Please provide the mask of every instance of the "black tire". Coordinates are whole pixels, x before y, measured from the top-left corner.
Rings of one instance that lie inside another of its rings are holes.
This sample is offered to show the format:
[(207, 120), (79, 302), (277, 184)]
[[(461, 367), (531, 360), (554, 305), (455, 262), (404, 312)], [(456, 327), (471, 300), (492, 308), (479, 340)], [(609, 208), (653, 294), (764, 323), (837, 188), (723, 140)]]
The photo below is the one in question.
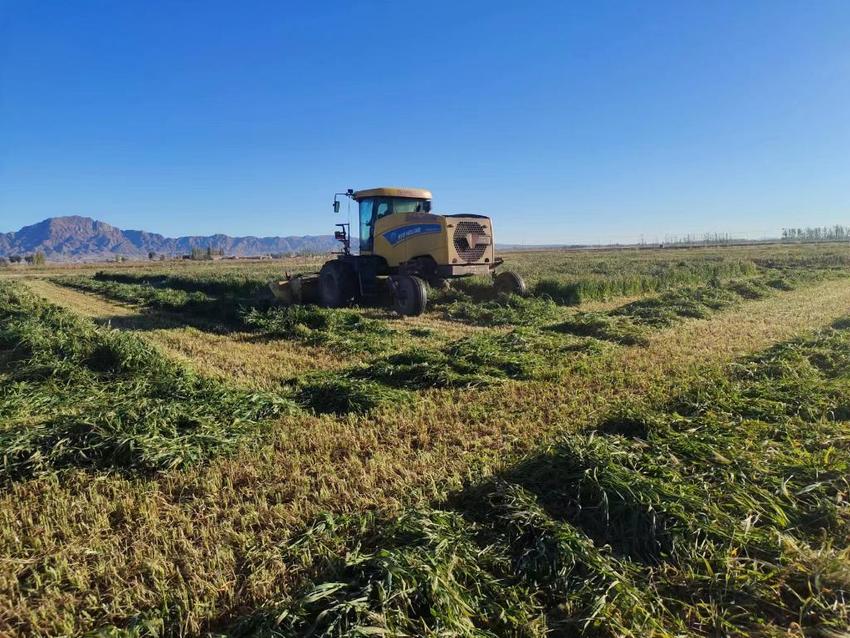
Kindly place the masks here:
[(504, 271), (497, 274), (494, 278), (494, 286), (497, 291), (501, 293), (515, 294), (521, 296), (527, 296), (527, 287), (522, 277), (517, 273), (513, 271)]
[(356, 293), (355, 278), (353, 270), (347, 265), (338, 260), (326, 262), (322, 267), (319, 276), (319, 301), (322, 306), (332, 308), (340, 307), (350, 304)]
[(425, 311), (427, 303), (427, 288), (425, 282), (418, 277), (410, 275), (398, 275), (394, 280), (393, 308), (398, 314), (408, 316), (416, 316), (421, 315)]

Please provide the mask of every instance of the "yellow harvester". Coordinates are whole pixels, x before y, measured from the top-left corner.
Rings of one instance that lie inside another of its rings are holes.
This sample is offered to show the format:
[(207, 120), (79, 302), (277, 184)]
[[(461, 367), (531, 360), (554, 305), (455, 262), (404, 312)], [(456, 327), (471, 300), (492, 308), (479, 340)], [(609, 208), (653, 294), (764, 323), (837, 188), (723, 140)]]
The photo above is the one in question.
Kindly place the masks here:
[(509, 271), (495, 272), (502, 261), (495, 254), (491, 219), (482, 215), (444, 215), (431, 213), (431, 192), (423, 189), (384, 187), (355, 191), (351, 189), (334, 197), (333, 211), (340, 212), (340, 196), (349, 197), (357, 203), (359, 210), (359, 254), (352, 253), (349, 224), (336, 224), (341, 229), (334, 234), (343, 246), (336, 258), (325, 263), (318, 275), (289, 277), (284, 281), (271, 283), (271, 288), (277, 298), (284, 303), (315, 301), (326, 307), (339, 307), (359, 302), (375, 303), (389, 295), (395, 310), (402, 315), (418, 315), (424, 312), (427, 302), (427, 284), (433, 287), (447, 287), (451, 279), (473, 275), (491, 276), (496, 287), (501, 291), (525, 295), (526, 287), (519, 274)]

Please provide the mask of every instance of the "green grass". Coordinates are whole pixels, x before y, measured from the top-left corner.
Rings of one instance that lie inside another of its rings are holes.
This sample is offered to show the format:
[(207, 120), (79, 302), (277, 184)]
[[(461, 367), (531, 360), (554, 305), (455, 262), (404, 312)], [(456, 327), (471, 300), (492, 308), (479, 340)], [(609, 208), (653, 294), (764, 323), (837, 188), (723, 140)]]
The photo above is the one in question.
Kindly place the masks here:
[[(639, 300), (617, 308), (609, 314), (613, 317), (627, 317), (637, 324), (656, 328), (669, 326), (679, 319), (690, 318), (705, 319), (713, 313), (737, 305), (745, 296), (738, 292), (742, 284), (735, 283), (720, 286), (706, 286), (699, 288), (682, 288), (667, 292), (657, 297)], [(752, 284), (746, 284), (753, 288)]]
[(515, 270), (525, 277), (533, 295), (551, 299), (561, 305), (578, 305), (590, 301), (605, 301), (620, 297), (654, 294), (681, 287), (697, 287), (714, 282), (747, 279), (761, 275), (792, 276), (799, 271), (845, 272), (850, 268), (850, 255), (844, 245), (797, 247), (760, 246), (685, 250), (605, 250), (558, 252), (553, 251), (517, 253), (507, 256), (505, 267)]
[(197, 291), (191, 292), (177, 289), (156, 287), (146, 283), (124, 283), (85, 277), (64, 277), (51, 280), (55, 283), (86, 292), (92, 292), (117, 301), (141, 305), (151, 308), (171, 311), (200, 312), (212, 305), (213, 299), (205, 293)]
[[(323, 346), (347, 353), (377, 353), (391, 348), (396, 331), (380, 321), (367, 319), (354, 311), (322, 308), (315, 306), (270, 307), (269, 302), (261, 299), (243, 299), (235, 297), (211, 297), (208, 293), (197, 290), (191, 292), (178, 288), (163, 287), (172, 280), (167, 277), (140, 276), (136, 277), (111, 275), (107, 278), (103, 275), (94, 278), (78, 277), (53, 278), (53, 282), (71, 288), (100, 295), (109, 299), (142, 306), (146, 308), (172, 312), (219, 324), (225, 328), (253, 331), (270, 338), (280, 338), (296, 340), (310, 346)], [(216, 282), (207, 286), (199, 286), (215, 292), (225, 285)], [(142, 281), (153, 279), (155, 283), (127, 283), (128, 278)]]
[(385, 405), (397, 408), (412, 401), (412, 396), (408, 393), (372, 381), (325, 373), (301, 380), (297, 384), (297, 400), (304, 408), (320, 414), (327, 413), (342, 415), (350, 413), (364, 414)]
[(501, 294), (497, 298), (484, 301), (478, 301), (472, 298), (463, 297), (449, 303), (443, 307), (443, 313), (446, 319), (482, 326), (503, 326), (507, 325), (526, 326), (541, 325), (557, 316), (558, 308), (554, 303), (548, 300), (536, 298), (525, 298), (514, 295), (507, 295)]
[(199, 292), (210, 296), (243, 298), (248, 299), (261, 297), (268, 294), (268, 276), (258, 276), (248, 272), (218, 272), (199, 274), (179, 273), (146, 273), (99, 271), (92, 278), (97, 281), (139, 285), (180, 290), (191, 293)]
[(792, 290), (800, 286), (811, 285), (829, 276), (847, 276), (843, 273), (827, 273), (823, 271), (801, 271), (789, 276), (764, 276), (748, 279), (723, 282), (715, 281), (702, 287), (685, 287), (673, 289), (656, 296), (644, 298), (626, 304), (607, 312), (579, 312), (562, 322), (547, 327), (557, 332), (593, 337), (626, 345), (645, 345), (648, 341), (649, 330), (669, 327), (683, 319), (705, 319), (717, 312), (729, 309), (743, 302), (761, 299), (777, 293)]
[[(572, 259), (548, 267), (545, 274), (530, 270), (525, 263), (552, 259), (553, 253), (517, 255), (518, 263), (509, 265), (529, 277), (531, 296), (525, 299), (512, 295), (497, 295), (487, 279), (473, 278), (457, 281), (450, 290), (433, 292), (432, 302), (448, 319), (481, 326), (534, 326), (555, 320), (559, 315), (557, 306), (579, 305), (588, 301), (603, 301), (624, 296), (660, 294), (654, 298), (640, 300), (624, 307), (619, 314), (631, 316), (636, 323), (654, 326), (668, 325), (683, 317), (704, 318), (741, 300), (761, 299), (779, 290), (786, 291), (821, 280), (826, 277), (846, 274), (850, 259), (841, 252), (833, 253), (783, 256), (760, 260), (700, 253), (695, 257), (658, 259), (658, 255), (644, 256), (639, 252), (623, 251), (614, 255), (606, 254), (605, 259), (593, 259), (591, 253), (571, 255)], [(616, 333), (634, 333), (629, 326), (612, 329), (601, 327), (598, 314), (566, 321), (562, 328), (566, 333), (572, 324), (578, 334), (599, 333), (600, 337), (623, 343), (638, 343), (641, 339), (637, 336), (618, 337)], [(561, 268), (565, 275), (553, 277), (550, 273)], [(578, 266), (584, 267), (583, 272), (568, 276)]]
[(386, 386), (411, 390), (422, 390), (430, 388), (458, 388), (490, 385), (505, 380), (557, 379), (562, 370), (580, 365), (582, 361), (599, 353), (600, 349), (593, 343), (572, 338), (567, 338), (525, 329), (516, 329), (506, 333), (489, 333), (477, 334), (452, 341), (438, 350), (420, 347), (372, 359), (336, 374), (340, 378), (377, 382)]
[(519, 326), (539, 325), (557, 315), (558, 307), (548, 299), (526, 298), (511, 294), (500, 293), (495, 290), (491, 278), (483, 277), (467, 277), (454, 280), (449, 288), (441, 290), (429, 290), (429, 305), (439, 311), (445, 319), (474, 325), (491, 327), (512, 325)]
[(166, 358), (145, 341), (133, 335), (95, 326), (89, 321), (41, 301), (16, 284), (0, 283), (0, 349), (4, 354), (0, 410), (4, 423), (0, 431), (1, 479), (15, 480), (68, 467), (150, 471), (190, 465), (233, 448), (267, 419), (295, 408), (291, 402), (272, 395), (231, 390), (221, 383), (198, 377), (186, 368)]
[[(759, 299), (777, 290), (788, 290), (820, 278), (846, 272), (850, 258), (837, 247), (826, 250), (773, 250), (768, 258), (756, 249), (657, 252), (653, 251), (586, 252), (569, 254), (569, 260), (555, 253), (519, 253), (510, 257), (507, 266), (527, 276), (532, 296), (524, 298), (496, 293), (489, 278), (471, 277), (454, 280), (450, 289), (429, 291), (429, 306), (448, 320), (480, 326), (537, 326), (559, 319), (559, 306), (614, 299), (621, 296), (659, 294), (660, 302), (640, 301), (644, 306), (659, 303), (667, 307), (665, 316), (645, 307), (646, 324), (656, 321), (665, 325), (682, 316), (703, 317), (714, 308), (705, 300), (690, 298), (720, 288), (743, 299)], [(243, 314), (253, 309), (255, 324), (271, 325), (277, 318), (263, 318), (256, 313), (268, 310), (271, 301), (266, 283), (275, 273), (270, 266), (260, 270), (224, 271), (173, 272), (156, 270), (155, 266), (141, 272), (99, 271), (92, 277), (60, 277), (55, 282), (116, 300), (177, 312), (234, 328), (244, 327)], [(641, 320), (641, 305), (625, 311)], [(679, 300), (677, 308), (672, 308), (676, 296)], [(357, 351), (354, 340), (348, 343)]]
[(577, 368), (601, 352), (599, 345), (590, 341), (545, 334), (525, 329), (516, 329), (510, 332), (498, 334), (477, 334), (450, 342), (440, 349), (416, 348), (374, 358), (338, 372), (323, 372), (291, 380), (291, 394), (301, 406), (316, 413), (348, 414), (364, 414), (381, 407), (396, 408), (413, 402), (412, 391), (434, 389), (483, 387), (508, 380), (556, 380), (564, 370)]
[(201, 322), (205, 325), (215, 324), (227, 329), (238, 329), (244, 327), (243, 316), (252, 304), (268, 306), (269, 302), (255, 299), (227, 298), (218, 298), (201, 291), (188, 291), (180, 289), (163, 287), (147, 283), (127, 283), (106, 279), (61, 276), (50, 279), (52, 283), (87, 293), (92, 293), (113, 301), (139, 306), (145, 309), (181, 314), (191, 321)]
[(397, 332), (384, 322), (365, 318), (356, 312), (336, 309), (328, 309), (310, 305), (271, 308), (267, 310), (250, 309), (243, 316), (245, 325), (250, 329), (255, 330), (271, 338), (294, 339), (313, 346), (323, 346), (345, 353), (377, 353), (388, 350), (393, 346)]
[(559, 267), (548, 268), (537, 277), (535, 272), (531, 271), (528, 276), (532, 284), (531, 290), (534, 295), (550, 299), (561, 305), (577, 305), (589, 301), (602, 301), (619, 297), (650, 294), (678, 287), (699, 285), (713, 281), (753, 276), (759, 273), (755, 263), (748, 258), (731, 257), (721, 254), (701, 254), (697, 257), (671, 256), (660, 260), (656, 254), (650, 258), (639, 251), (623, 251), (618, 254), (607, 254), (601, 258), (591, 253), (585, 253)]
[(551, 331), (589, 337), (624, 345), (646, 345), (648, 341), (648, 332), (645, 327), (639, 325), (629, 318), (611, 316), (607, 313), (597, 312), (582, 312), (563, 322), (547, 327)]

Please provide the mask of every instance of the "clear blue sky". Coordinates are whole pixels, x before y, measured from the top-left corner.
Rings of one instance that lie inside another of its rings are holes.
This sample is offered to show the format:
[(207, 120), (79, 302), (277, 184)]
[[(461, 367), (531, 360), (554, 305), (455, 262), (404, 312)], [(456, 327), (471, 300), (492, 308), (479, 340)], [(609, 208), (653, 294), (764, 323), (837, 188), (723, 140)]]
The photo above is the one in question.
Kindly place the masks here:
[(850, 223), (850, 1), (837, 1), (429, 2), (277, 2), (0, 0), (0, 232), (52, 216), (81, 213), (127, 228), (141, 228), (170, 235), (219, 233), (259, 235), (329, 233), (335, 220), (329, 206), (334, 190), (387, 185), (431, 187), (438, 212), (478, 212), (493, 215), (498, 241), (527, 243), (620, 240), (699, 231), (776, 232), (785, 225)]

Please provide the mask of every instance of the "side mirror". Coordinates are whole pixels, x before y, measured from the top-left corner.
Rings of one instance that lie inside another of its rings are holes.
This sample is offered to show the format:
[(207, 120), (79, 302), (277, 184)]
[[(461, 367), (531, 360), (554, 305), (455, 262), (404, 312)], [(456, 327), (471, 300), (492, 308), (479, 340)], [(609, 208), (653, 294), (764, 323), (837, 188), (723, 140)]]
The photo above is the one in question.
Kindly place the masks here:
[(334, 214), (335, 213), (339, 213), (340, 209), (340, 203), (338, 200), (334, 200), (333, 205)]

